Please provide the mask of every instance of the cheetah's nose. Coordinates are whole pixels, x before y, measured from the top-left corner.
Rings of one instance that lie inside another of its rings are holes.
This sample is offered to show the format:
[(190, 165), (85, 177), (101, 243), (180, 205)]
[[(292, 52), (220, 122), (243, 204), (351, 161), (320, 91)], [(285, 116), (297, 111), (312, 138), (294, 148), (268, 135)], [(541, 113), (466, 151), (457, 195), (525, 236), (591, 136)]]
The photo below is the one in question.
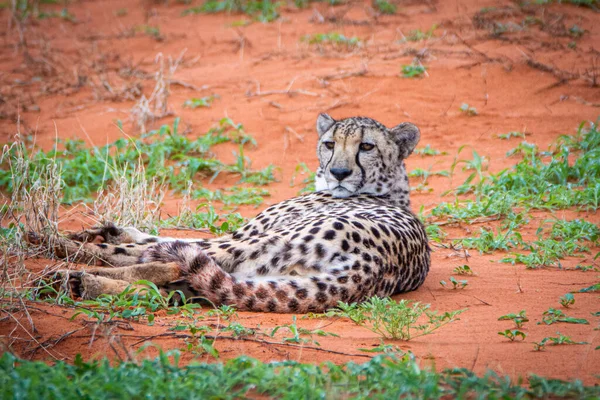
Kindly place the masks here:
[(352, 171), (350, 169), (344, 168), (331, 168), (330, 171), (333, 176), (339, 181), (343, 180), (350, 175), (351, 175)]

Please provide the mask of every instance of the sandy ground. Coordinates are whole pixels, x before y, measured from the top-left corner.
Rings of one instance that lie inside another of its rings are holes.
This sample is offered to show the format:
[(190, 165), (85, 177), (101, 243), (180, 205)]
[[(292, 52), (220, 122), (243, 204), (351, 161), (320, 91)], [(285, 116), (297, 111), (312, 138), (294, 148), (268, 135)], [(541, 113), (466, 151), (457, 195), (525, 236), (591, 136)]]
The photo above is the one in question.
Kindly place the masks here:
[[(138, 89), (149, 95), (154, 80), (143, 77), (156, 71), (155, 57), (158, 53), (175, 58), (186, 50), (173, 79), (182, 84), (172, 83), (168, 106), (190, 128), (192, 136), (202, 134), (225, 115), (243, 124), (259, 143), (246, 151), (256, 169), (275, 164), (279, 181), (268, 186), (271, 195), (260, 208), (242, 207), (239, 212), (250, 218), (270, 204), (296, 195), (300, 187), (291, 187), (290, 181), (299, 162), (316, 169), (314, 122), (319, 112), (329, 112), (335, 119), (363, 114), (390, 126), (409, 120), (421, 128), (421, 144), (449, 153), (434, 157), (411, 156), (407, 169), (449, 169), (460, 146), (466, 146), (461, 156), (470, 157), (471, 148), (487, 158), (493, 173), (515, 164), (518, 159), (506, 157), (506, 152), (517, 145), (521, 139), (499, 140), (496, 135), (513, 131), (527, 131), (527, 140), (544, 148), (562, 134), (573, 134), (582, 120), (596, 120), (599, 114), (600, 92), (594, 85), (600, 77), (600, 14), (588, 9), (559, 4), (520, 8), (512, 1), (400, 1), (397, 15), (376, 17), (368, 1), (334, 7), (315, 2), (306, 9), (284, 8), (279, 22), (232, 27), (246, 15), (181, 15), (186, 5), (135, 1), (74, 1), (68, 8), (76, 23), (57, 18), (30, 21), (24, 33), (28, 50), (14, 45), (20, 40), (14, 26), (4, 23), (0, 57), (2, 92), (0, 141), (9, 142), (14, 133), (18, 106), (24, 130), (35, 135), (38, 144), (47, 149), (59, 138), (81, 138), (91, 145), (102, 145), (123, 136), (114, 121), (121, 120), (128, 135), (140, 134), (128, 117), (134, 101), (123, 98)], [(550, 269), (532, 270), (495, 262), (506, 255), (501, 252), (483, 256), (472, 250), (467, 261), (461, 252), (435, 247), (430, 275), (421, 289), (400, 297), (429, 303), (437, 310), (467, 309), (459, 320), (430, 335), (407, 342), (387, 342), (412, 352), (426, 365), (469, 368), (481, 374), (488, 368), (515, 377), (531, 373), (566, 379), (580, 378), (589, 384), (599, 383), (600, 361), (598, 319), (589, 313), (599, 311), (598, 294), (579, 294), (568, 315), (590, 319), (591, 325), (538, 325), (543, 311), (557, 306), (560, 295), (598, 282), (598, 273)], [(26, 358), (72, 360), (78, 352), (86, 358), (125, 358), (147, 340), (165, 349), (182, 348), (186, 345), (167, 330), (182, 317), (161, 315), (152, 327), (142, 323), (113, 323), (100, 328), (80, 317), (70, 321), (73, 309), (37, 304), (29, 308), (31, 323), (23, 313), (0, 316), (0, 343)], [(381, 344), (378, 336), (345, 320), (299, 320), (298, 325), (338, 333), (340, 338), (316, 338), (322, 346), (307, 345), (300, 348), (219, 337), (215, 344), (223, 360), (243, 353), (266, 361), (288, 359), (307, 362), (363, 360), (371, 356), (358, 350)], [(454, 178), (430, 177), (429, 192), (412, 192), (413, 210), (427, 210), (448, 199), (441, 194), (462, 182), (468, 173), (459, 170)], [(306, 34), (336, 32), (360, 38), (363, 46), (355, 49), (310, 46), (300, 40)], [(531, 320), (525, 327), (526, 340), (511, 343), (497, 333), (511, 327), (511, 323), (496, 320), (502, 315), (525, 309)], [(239, 322), (246, 326), (267, 329), (290, 322), (292, 316), (240, 313)], [(450, 278), (454, 268), (467, 263), (476, 273), (464, 290), (444, 289), (438, 282)], [(533, 343), (558, 331), (588, 345), (550, 347), (542, 352), (533, 352)], [(411, 63), (416, 54), (427, 67), (427, 77), (406, 80), (400, 76), (401, 65)], [(72, 230), (90, 222), (80, 211), (65, 210), (61, 227)], [(213, 107), (193, 110), (181, 107), (185, 99), (217, 94)], [(490, 223), (448, 227), (449, 239), (467, 236)], [(600, 222), (596, 212), (558, 211), (555, 217)], [(413, 29), (427, 30), (437, 24), (433, 38), (417, 42), (401, 40)], [(236, 177), (222, 174), (209, 188), (230, 187), (238, 181)], [(169, 192), (163, 210), (167, 214), (176, 214), (180, 200)], [(37, 259), (25, 263), (36, 274), (55, 262)], [(231, 146), (221, 145), (214, 150), (223, 161), (232, 162)], [(538, 212), (524, 234), (529, 236), (549, 214)], [(565, 269), (592, 262), (590, 257), (564, 260)], [(467, 116), (458, 109), (463, 102), (477, 109), (478, 116)], [(574, 24), (586, 31), (579, 39), (568, 34)], [(145, 27), (159, 27), (159, 39), (144, 33)], [(496, 22), (510, 30), (497, 36), (492, 32)], [(172, 116), (153, 122), (152, 128), (172, 122)], [(175, 231), (167, 234), (190, 237), (194, 233)], [(279, 342), (283, 334), (265, 340)], [(194, 354), (184, 353), (184, 360), (194, 359)], [(524, 21), (540, 21), (523, 27)], [(482, 7), (495, 8), (482, 14)], [(417, 187), (419, 177), (410, 182)]]

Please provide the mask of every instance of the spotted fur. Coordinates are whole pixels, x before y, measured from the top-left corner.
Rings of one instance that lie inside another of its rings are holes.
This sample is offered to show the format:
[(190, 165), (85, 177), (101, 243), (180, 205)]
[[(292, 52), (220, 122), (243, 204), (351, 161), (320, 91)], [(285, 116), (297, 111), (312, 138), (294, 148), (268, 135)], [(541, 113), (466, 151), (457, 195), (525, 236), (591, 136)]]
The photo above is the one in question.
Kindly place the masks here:
[[(65, 244), (65, 255), (73, 254), (76, 247), (79, 258), (107, 265), (138, 268), (135, 277), (146, 276), (150, 281), (156, 274), (178, 278), (167, 283), (160, 281), (163, 289), (183, 289), (188, 296), (207, 299), (216, 304), (234, 305), (241, 310), (271, 312), (320, 312), (335, 306), (338, 301), (360, 302), (374, 295), (382, 297), (416, 289), (423, 283), (430, 266), (430, 251), (423, 225), (409, 209), (409, 189), (404, 160), (413, 150), (419, 139), (419, 131), (413, 124), (405, 123), (390, 129), (371, 119), (358, 117), (336, 121), (324, 113), (317, 120), (319, 166), (316, 179), (317, 192), (284, 201), (268, 208), (247, 224), (231, 234), (219, 238), (182, 240), (146, 235), (133, 228), (105, 227), (86, 231), (73, 237), (78, 240), (91, 240), (98, 235), (104, 237), (104, 244), (84, 243), (83, 251), (73, 242)], [(156, 265), (171, 265), (167, 272), (156, 272)], [(101, 268), (103, 279), (110, 278), (110, 269)], [(122, 268), (114, 279), (124, 280)]]

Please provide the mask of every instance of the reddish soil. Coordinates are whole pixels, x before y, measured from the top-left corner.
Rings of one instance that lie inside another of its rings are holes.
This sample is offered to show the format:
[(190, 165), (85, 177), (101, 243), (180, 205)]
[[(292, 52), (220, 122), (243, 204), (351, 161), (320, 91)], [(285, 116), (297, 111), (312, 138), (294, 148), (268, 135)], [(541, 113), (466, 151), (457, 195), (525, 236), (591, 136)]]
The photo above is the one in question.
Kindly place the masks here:
[[(80, 137), (91, 144), (102, 145), (123, 136), (114, 121), (123, 119), (128, 135), (139, 134), (128, 120), (133, 101), (110, 93), (99, 81), (104, 78), (116, 90), (139, 83), (148, 96), (154, 81), (140, 77), (156, 70), (154, 60), (158, 52), (175, 57), (187, 49), (174, 79), (204, 90), (172, 84), (168, 107), (191, 129), (191, 135), (200, 135), (225, 115), (242, 124), (258, 140), (258, 147), (246, 151), (255, 168), (277, 165), (279, 182), (268, 185), (271, 195), (261, 207), (239, 209), (248, 218), (269, 205), (297, 194), (299, 188), (289, 185), (298, 162), (316, 168), (314, 120), (320, 111), (338, 118), (364, 114), (390, 126), (408, 120), (418, 125), (422, 133), (420, 147), (430, 145), (449, 154), (435, 157), (411, 156), (407, 168), (449, 169), (460, 146), (466, 146), (460, 157), (471, 158), (470, 148), (489, 159), (489, 171), (497, 172), (518, 162), (516, 158), (506, 158), (506, 151), (517, 146), (521, 139), (501, 140), (495, 135), (512, 131), (528, 131), (527, 141), (544, 148), (562, 134), (573, 134), (582, 120), (596, 120), (600, 112), (600, 91), (593, 85), (600, 75), (600, 14), (589, 9), (557, 4), (522, 8), (512, 1), (400, 1), (397, 15), (374, 17), (369, 2), (334, 7), (314, 2), (307, 10), (283, 9), (280, 22), (232, 27), (232, 23), (249, 17), (237, 15), (180, 15), (189, 6), (139, 1), (81, 0), (69, 4), (69, 11), (78, 21), (74, 23), (57, 18), (30, 22), (26, 27), (27, 51), (19, 46), (16, 28), (0, 23), (4, 33), (0, 61), (3, 99), (0, 141), (10, 141), (15, 129), (15, 116), (19, 105), (24, 129), (36, 135), (37, 143), (47, 149), (59, 138)], [(563, 260), (563, 270), (551, 269), (532, 270), (495, 262), (506, 254), (481, 255), (472, 251), (467, 262), (461, 252), (435, 247), (431, 271), (421, 289), (398, 297), (423, 301), (440, 311), (467, 309), (457, 321), (428, 336), (405, 342), (389, 342), (438, 367), (467, 367), (481, 374), (488, 368), (514, 377), (535, 374), (566, 379), (580, 378), (588, 384), (599, 384), (600, 362), (598, 319), (589, 313), (600, 311), (597, 294), (576, 294), (576, 304), (566, 311), (570, 316), (590, 319), (591, 325), (538, 325), (543, 311), (558, 305), (560, 295), (598, 282), (598, 273), (567, 270), (581, 263), (592, 264), (591, 257)], [(71, 321), (72, 309), (30, 303), (31, 323), (22, 311), (0, 316), (0, 344), (24, 357), (44, 360), (104, 357), (125, 358), (147, 340), (165, 349), (184, 348), (182, 339), (162, 335), (181, 317), (163, 315), (151, 326), (141, 323), (119, 323), (96, 329), (81, 316)], [(319, 350), (220, 338), (215, 342), (224, 360), (244, 353), (265, 361), (287, 359), (309, 362), (362, 360), (371, 356), (357, 350), (380, 344), (378, 336), (345, 320), (299, 320), (298, 325), (338, 333), (340, 338), (318, 338)], [(430, 192), (412, 192), (413, 210), (428, 210), (451, 197), (441, 197), (445, 191), (463, 182), (468, 173), (459, 170), (452, 181), (444, 177), (429, 178)], [(355, 50), (311, 47), (299, 40), (306, 34), (332, 32), (360, 38), (365, 45)], [(513, 324), (497, 320), (500, 315), (525, 309), (531, 320), (524, 329), (528, 336), (524, 341), (510, 342), (497, 334)], [(239, 322), (248, 327), (268, 328), (291, 322), (291, 315), (240, 313)], [(476, 273), (463, 290), (441, 288), (439, 281), (448, 279), (454, 268), (467, 263)], [(558, 331), (588, 345), (556, 346), (534, 353), (533, 343)], [(421, 80), (400, 78), (401, 65), (410, 64), (418, 51), (428, 72)], [(191, 110), (181, 106), (186, 99), (214, 94), (221, 96), (210, 108)], [(65, 210), (62, 228), (75, 229), (90, 222), (79, 210)], [(427, 30), (437, 23), (434, 38), (418, 42), (400, 41), (412, 29)], [(600, 222), (597, 212), (559, 211), (554, 216)], [(486, 223), (447, 228), (451, 240), (478, 231)], [(30, 272), (39, 273), (55, 261), (35, 259), (25, 262)], [(175, 215), (180, 200), (168, 194), (163, 211)], [(135, 29), (145, 25), (160, 28), (161, 41)], [(221, 175), (211, 187), (231, 187), (238, 178)], [(551, 214), (539, 212), (524, 233), (532, 235), (540, 222)], [(215, 149), (222, 161), (231, 161), (231, 146), (223, 145)], [(463, 102), (478, 109), (478, 116), (468, 117), (458, 110)], [(514, 30), (495, 36), (491, 32), (494, 20)], [(575, 24), (586, 31), (580, 38), (573, 38), (568, 31)], [(162, 233), (190, 237), (194, 232), (173, 231)], [(496, 11), (476, 16), (482, 7), (496, 7)], [(539, 23), (515, 30), (527, 18)], [(153, 127), (172, 122), (172, 117), (153, 122)], [(316, 9), (328, 22), (315, 22)], [(128, 14), (116, 17), (117, 10), (126, 8)], [(279, 341), (285, 335), (280, 333), (268, 341)], [(187, 361), (195, 356), (184, 352)]]

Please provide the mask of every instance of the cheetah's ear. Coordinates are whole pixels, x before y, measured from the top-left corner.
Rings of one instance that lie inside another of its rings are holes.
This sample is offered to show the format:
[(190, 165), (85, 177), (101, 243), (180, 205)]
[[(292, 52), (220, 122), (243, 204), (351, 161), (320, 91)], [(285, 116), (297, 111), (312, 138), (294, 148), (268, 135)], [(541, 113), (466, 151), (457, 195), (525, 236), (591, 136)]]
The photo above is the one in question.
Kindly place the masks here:
[(419, 141), (420, 137), (420, 132), (418, 128), (413, 123), (404, 122), (390, 129), (391, 138), (399, 147), (401, 158), (404, 159), (408, 157), (413, 151)]
[(316, 127), (317, 127), (317, 131), (320, 137), (330, 129), (336, 122), (332, 117), (325, 113), (321, 113), (318, 117)]

